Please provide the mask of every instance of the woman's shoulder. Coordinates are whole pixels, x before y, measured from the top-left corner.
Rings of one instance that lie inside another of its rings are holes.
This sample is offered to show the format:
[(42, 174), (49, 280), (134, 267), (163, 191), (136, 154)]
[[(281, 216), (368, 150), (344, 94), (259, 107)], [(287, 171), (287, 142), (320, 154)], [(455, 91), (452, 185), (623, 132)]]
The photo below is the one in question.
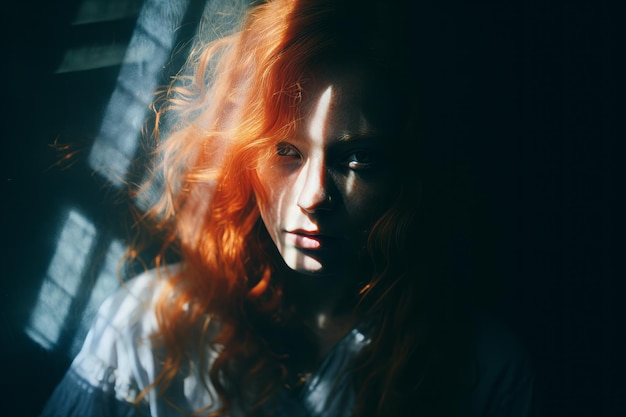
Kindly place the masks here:
[(502, 416), (500, 415), (526, 417), (535, 415), (534, 406), (534, 376), (532, 359), (529, 351), (520, 335), (505, 321), (492, 312), (477, 309), (471, 311), (474, 340), (474, 347), (467, 382), (472, 391), (467, 409), (472, 411), (471, 415)]
[[(73, 361), (72, 368), (80, 377), (93, 384), (102, 384), (101, 377), (108, 370), (114, 369), (118, 380), (135, 380), (146, 372), (141, 372), (131, 376), (131, 371), (148, 367), (153, 360), (153, 336), (158, 330), (155, 307), (158, 298), (168, 278), (163, 269), (149, 269), (125, 282), (101, 304), (96, 314), (80, 351)], [(149, 382), (138, 380), (139, 385), (145, 385)]]
[(508, 363), (517, 362), (522, 362), (530, 360), (529, 353), (521, 337), (507, 321), (499, 316), (494, 312), (484, 309), (473, 309), (471, 314), (474, 332), (476, 358), (480, 361), (484, 362), (487, 357), (490, 363), (504, 366)]
[(111, 320), (111, 324), (119, 325), (128, 323), (140, 318), (155, 305), (156, 301), (159, 296), (162, 289), (167, 282), (169, 276), (177, 272), (180, 268), (178, 264), (166, 267), (148, 269), (122, 283), (117, 290), (107, 297), (98, 310), (98, 316), (107, 317)]
[(114, 293), (107, 297), (98, 310), (83, 346), (83, 351), (90, 351), (94, 353), (108, 346), (117, 341), (124, 340), (135, 342), (142, 338), (148, 338), (157, 330), (158, 326), (154, 309), (157, 300), (167, 280), (166, 275), (162, 269), (151, 269), (145, 271), (122, 284)]

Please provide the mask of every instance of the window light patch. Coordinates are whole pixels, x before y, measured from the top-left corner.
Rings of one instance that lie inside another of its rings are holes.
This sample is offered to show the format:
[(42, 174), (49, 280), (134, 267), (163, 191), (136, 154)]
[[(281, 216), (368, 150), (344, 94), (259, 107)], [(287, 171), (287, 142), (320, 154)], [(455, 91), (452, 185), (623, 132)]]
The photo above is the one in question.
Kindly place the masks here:
[(87, 259), (93, 246), (96, 236), (96, 231), (94, 225), (77, 212), (72, 210), (69, 213), (59, 238), (56, 250), (49, 267), (38, 295), (37, 302), (25, 331), (28, 336), (47, 350), (55, 348), (61, 336), (67, 316), (79, 289)]

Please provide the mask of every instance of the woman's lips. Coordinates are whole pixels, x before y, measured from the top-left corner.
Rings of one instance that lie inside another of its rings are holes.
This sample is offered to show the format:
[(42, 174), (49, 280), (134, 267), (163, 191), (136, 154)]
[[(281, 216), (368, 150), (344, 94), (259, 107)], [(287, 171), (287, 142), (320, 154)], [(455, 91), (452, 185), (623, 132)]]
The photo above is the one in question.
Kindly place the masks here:
[(287, 243), (299, 248), (310, 250), (320, 249), (328, 245), (329, 242), (335, 240), (334, 238), (325, 235), (315, 234), (311, 234), (303, 232), (286, 232), (285, 238)]

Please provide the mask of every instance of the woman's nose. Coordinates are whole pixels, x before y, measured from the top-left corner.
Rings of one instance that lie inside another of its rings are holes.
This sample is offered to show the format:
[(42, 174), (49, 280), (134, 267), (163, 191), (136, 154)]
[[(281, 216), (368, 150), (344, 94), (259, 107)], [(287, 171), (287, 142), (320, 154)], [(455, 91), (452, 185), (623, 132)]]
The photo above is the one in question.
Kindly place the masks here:
[(327, 175), (325, 163), (322, 161), (309, 160), (303, 167), (300, 173), (301, 177), (299, 183), (300, 189), (298, 193), (298, 199), (297, 203), (300, 208), (306, 212), (311, 213), (320, 210), (327, 210), (331, 208), (331, 199), (327, 182)]

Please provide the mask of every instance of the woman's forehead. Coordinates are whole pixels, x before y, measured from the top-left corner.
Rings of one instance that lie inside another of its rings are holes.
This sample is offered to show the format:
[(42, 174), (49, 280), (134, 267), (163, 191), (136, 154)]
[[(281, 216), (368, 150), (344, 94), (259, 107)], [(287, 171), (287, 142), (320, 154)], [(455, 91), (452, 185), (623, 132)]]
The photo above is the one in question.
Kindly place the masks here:
[(337, 86), (337, 88), (351, 93), (359, 93), (375, 78), (382, 78), (376, 76), (373, 70), (362, 64), (337, 62), (329, 62), (331, 63), (319, 64), (314, 66), (307, 71), (304, 84), (305, 90), (314, 92), (318, 89), (324, 89), (329, 85)]
[(385, 75), (380, 72), (354, 65), (346, 66), (331, 65), (312, 71), (310, 78), (303, 83), (300, 113), (304, 122), (314, 117), (321, 105), (327, 105), (334, 122), (344, 124), (349, 131), (345, 134), (360, 134), (364, 132), (384, 132), (396, 130), (406, 122), (407, 102), (400, 98), (401, 93), (394, 88)]

